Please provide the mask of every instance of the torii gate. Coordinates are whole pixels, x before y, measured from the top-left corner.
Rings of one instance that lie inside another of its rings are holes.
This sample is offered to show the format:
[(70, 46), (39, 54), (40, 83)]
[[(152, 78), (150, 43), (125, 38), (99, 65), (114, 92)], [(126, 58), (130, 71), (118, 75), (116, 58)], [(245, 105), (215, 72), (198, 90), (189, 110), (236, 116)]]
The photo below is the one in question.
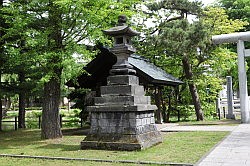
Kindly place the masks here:
[(212, 40), (214, 44), (231, 43), (237, 43), (238, 64), (239, 87), (240, 95), (240, 103), (241, 115), (241, 119), (242, 123), (250, 123), (250, 117), (249, 102), (247, 88), (247, 79), (246, 72), (245, 59), (246, 57), (250, 57), (250, 49), (245, 49), (244, 42), (246, 41), (250, 41), (250, 31), (246, 32), (243, 32), (227, 34), (217, 35), (212, 37)]

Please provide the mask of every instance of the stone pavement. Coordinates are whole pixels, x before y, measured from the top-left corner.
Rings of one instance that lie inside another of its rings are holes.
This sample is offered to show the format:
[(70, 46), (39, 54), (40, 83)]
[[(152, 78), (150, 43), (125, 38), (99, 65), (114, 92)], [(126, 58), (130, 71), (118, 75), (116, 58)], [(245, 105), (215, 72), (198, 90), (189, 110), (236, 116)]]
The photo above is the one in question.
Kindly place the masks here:
[(237, 129), (237, 126), (233, 126), (219, 125), (193, 125), (183, 126), (179, 126), (178, 124), (176, 125), (167, 125), (164, 127), (160, 128), (160, 131), (165, 132), (170, 132), (187, 131), (233, 131), (236, 127)]
[(202, 158), (196, 165), (199, 166), (250, 166), (250, 124), (240, 124), (240, 125), (236, 127), (226, 139), (225, 139), (212, 150), (211, 151), (208, 155)]

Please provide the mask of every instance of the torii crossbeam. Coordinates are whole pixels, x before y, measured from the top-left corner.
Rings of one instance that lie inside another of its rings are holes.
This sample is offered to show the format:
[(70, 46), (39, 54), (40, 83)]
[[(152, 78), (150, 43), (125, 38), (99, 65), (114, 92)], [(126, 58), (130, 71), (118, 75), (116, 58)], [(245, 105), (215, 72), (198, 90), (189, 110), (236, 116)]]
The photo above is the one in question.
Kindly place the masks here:
[(243, 32), (227, 34), (217, 35), (212, 37), (212, 40), (214, 44), (231, 43), (237, 43), (238, 64), (239, 87), (240, 95), (240, 103), (241, 115), (241, 119), (242, 123), (250, 123), (250, 118), (249, 103), (247, 87), (247, 79), (246, 72), (245, 59), (246, 57), (250, 57), (250, 49), (245, 49), (244, 42), (246, 41), (250, 41), (250, 31), (246, 32)]

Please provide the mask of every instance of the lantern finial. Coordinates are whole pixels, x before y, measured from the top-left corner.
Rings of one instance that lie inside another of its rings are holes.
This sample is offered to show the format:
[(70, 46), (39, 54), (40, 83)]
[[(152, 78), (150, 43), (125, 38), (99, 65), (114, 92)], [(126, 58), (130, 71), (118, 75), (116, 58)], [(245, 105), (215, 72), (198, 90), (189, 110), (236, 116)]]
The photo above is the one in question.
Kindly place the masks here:
[(118, 18), (118, 26), (122, 26), (126, 25), (127, 19), (128, 18), (124, 15), (119, 15)]

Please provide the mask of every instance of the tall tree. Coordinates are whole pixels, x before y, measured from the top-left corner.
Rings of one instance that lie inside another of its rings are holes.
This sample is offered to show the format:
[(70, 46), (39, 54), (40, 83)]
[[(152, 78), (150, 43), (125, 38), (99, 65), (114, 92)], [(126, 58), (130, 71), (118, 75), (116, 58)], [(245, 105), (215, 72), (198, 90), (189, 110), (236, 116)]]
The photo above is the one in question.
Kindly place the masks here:
[(153, 12), (150, 14), (154, 15), (157, 11), (159, 14), (158, 19), (160, 22), (154, 31), (150, 33), (155, 49), (163, 51), (165, 57), (174, 57), (175, 61), (180, 62), (183, 68), (185, 79), (186, 77), (187, 82), (195, 109), (197, 120), (203, 120), (204, 117), (198, 92), (196, 85), (196, 78), (193, 73), (194, 64), (197, 60), (202, 62), (204, 54), (197, 54), (197, 48), (199, 48), (202, 53), (206, 52), (206, 44), (209, 40), (209, 36), (206, 30), (206, 26), (202, 22), (198, 21), (189, 22), (188, 16), (193, 15), (197, 17), (201, 16), (202, 12), (202, 7), (201, 3), (197, 2), (190, 2), (187, 0), (167, 0), (152, 4), (148, 8)]
[(26, 36), (25, 36), (28, 23), (29, 15), (27, 14), (22, 6), (28, 3), (25, 1), (18, 1), (19, 6), (19, 10), (14, 10), (17, 2), (6, 1), (6, 5), (2, 9), (3, 13), (3, 17), (8, 27), (6, 25), (4, 29), (6, 33), (0, 38), (4, 41), (5, 55), (5, 61), (4, 65), (1, 65), (3, 74), (8, 74), (14, 77), (18, 76), (18, 79), (15, 80), (15, 85), (11, 85), (6, 82), (4, 88), (6, 92), (10, 91), (19, 95), (19, 103), (18, 128), (25, 128), (25, 98), (29, 91), (30, 92), (33, 87), (34, 89), (35, 81), (30, 79), (33, 74), (34, 70), (33, 69), (35, 65), (32, 60), (33, 55), (28, 55), (25, 53), (27, 49), (25, 46), (26, 41), (25, 40)]
[(44, 85), (44, 95), (43, 104), (42, 125), (42, 138), (57, 138), (63, 136), (60, 129), (59, 112), (60, 93), (61, 81), (61, 77), (63, 68), (61, 64), (62, 62), (62, 58), (60, 55), (64, 48), (63, 44), (62, 29), (62, 12), (59, 6), (51, 1), (48, 1), (48, 26), (49, 30), (48, 35), (48, 46), (47, 50), (50, 52), (54, 52), (52, 56), (47, 59), (50, 64), (51, 62), (50, 70), (52, 74), (49, 79)]
[[(115, 24), (117, 16), (122, 13), (132, 16), (131, 6), (140, 0), (131, 0), (122, 2), (110, 0), (99, 0), (95, 1), (81, 0), (71, 0), (67, 1), (63, 0), (44, 0), (42, 1), (24, 1), (26, 4), (21, 3), (22, 1), (16, 1), (12, 3), (12, 7), (17, 11), (21, 9), (25, 12), (22, 13), (29, 13), (28, 18), (23, 20), (25, 27), (26, 25), (25, 32), (23, 37), (26, 42), (25, 47), (30, 49), (25, 54), (32, 55), (36, 63), (43, 71), (44, 76), (41, 80), (44, 84), (44, 91), (42, 117), (42, 126), (41, 137), (45, 139), (56, 138), (62, 137), (62, 135), (59, 123), (59, 103), (61, 88), (61, 86), (66, 78), (62, 78), (62, 76), (73, 75), (69, 74), (75, 66), (74, 56), (71, 56), (75, 53), (84, 55), (83, 59), (88, 59), (90, 54), (83, 43), (91, 43), (95, 45), (96, 41), (103, 43), (111, 43), (102, 36), (102, 30), (107, 28)], [(20, 17), (18, 11), (16, 17), (12, 17), (14, 25), (19, 25), (14, 23), (18, 23)]]
[(2, 68), (4, 61), (4, 40), (1, 40), (1, 39), (5, 32), (4, 33), (5, 23), (5, 19), (3, 18), (3, 14), (2, 7), (3, 9), (4, 0), (0, 0), (0, 21), (1, 19), (0, 26), (0, 132), (2, 129), (2, 119), (3, 115), (2, 104), (2, 99), (1, 84), (1, 82)]
[[(173, 17), (179, 14), (169, 10), (170, 6), (166, 3), (170, 1), (165, 1), (166, 5), (159, 10), (161, 4), (155, 4), (150, 7), (151, 11), (147, 11), (149, 16), (155, 21), (157, 26), (148, 28), (148, 23), (144, 30), (146, 33), (145, 37), (140, 45), (139, 50), (143, 56), (144, 54), (149, 58), (157, 65), (161, 67), (166, 71), (182, 79), (183, 80), (187, 75), (181, 67), (185, 61), (183, 53), (188, 52), (188, 59), (190, 66), (186, 65), (187, 69), (186, 72), (191, 68), (192, 75), (193, 79), (187, 83), (195, 83), (204, 110), (206, 115), (212, 115), (214, 108), (214, 102), (218, 94), (221, 89), (221, 85), (226, 75), (234, 73), (236, 55), (228, 49), (222, 48), (218, 48), (214, 49), (212, 45), (209, 41), (210, 36), (223, 33), (231, 33), (242, 29), (247, 23), (240, 20), (235, 20), (229, 19), (224, 9), (212, 7), (202, 9), (203, 11), (199, 18), (199, 20), (186, 22), (181, 22), (183, 18)], [(181, 92), (178, 99), (180, 103), (187, 106), (190, 105), (192, 97), (190, 95), (186, 90), (186, 83), (181, 88)], [(184, 2), (182, 6), (188, 6)], [(179, 7), (181, 10), (181, 6), (175, 6), (175, 8)]]
[[(0, 131), (2, 131), (2, 122), (3, 116), (3, 112), (2, 105), (3, 107), (2, 103), (2, 99), (1, 101), (2, 97), (0, 95)], [(0, 84), (1, 82), (1, 72), (0, 74)], [(1, 93), (1, 92), (0, 91), (0, 93)]]

